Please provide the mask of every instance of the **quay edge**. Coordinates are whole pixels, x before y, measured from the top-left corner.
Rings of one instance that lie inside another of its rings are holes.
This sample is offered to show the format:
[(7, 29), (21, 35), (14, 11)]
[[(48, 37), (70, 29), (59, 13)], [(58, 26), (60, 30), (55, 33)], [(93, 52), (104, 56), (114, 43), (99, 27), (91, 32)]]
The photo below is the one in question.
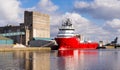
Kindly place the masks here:
[(52, 49), (49, 47), (31, 47), (19, 48), (11, 48), (5, 47), (7, 48), (2, 47), (1, 49), (0, 47), (0, 52), (5, 52), (9, 51), (7, 52), (12, 51), (10, 52), (15, 51), (50, 51)]

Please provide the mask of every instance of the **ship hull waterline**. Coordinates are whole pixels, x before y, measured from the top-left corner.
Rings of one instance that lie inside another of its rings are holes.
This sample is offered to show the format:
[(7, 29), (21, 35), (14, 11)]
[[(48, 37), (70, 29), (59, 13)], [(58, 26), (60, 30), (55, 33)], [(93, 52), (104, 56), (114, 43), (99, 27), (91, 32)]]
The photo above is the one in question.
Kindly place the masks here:
[(94, 42), (89, 43), (89, 42), (84, 43), (80, 43), (77, 37), (65, 37), (67, 38), (63, 37), (59, 37), (61, 38), (55, 38), (56, 41), (58, 45), (59, 49), (57, 50), (65, 50), (78, 49), (97, 49), (99, 45), (98, 43)]

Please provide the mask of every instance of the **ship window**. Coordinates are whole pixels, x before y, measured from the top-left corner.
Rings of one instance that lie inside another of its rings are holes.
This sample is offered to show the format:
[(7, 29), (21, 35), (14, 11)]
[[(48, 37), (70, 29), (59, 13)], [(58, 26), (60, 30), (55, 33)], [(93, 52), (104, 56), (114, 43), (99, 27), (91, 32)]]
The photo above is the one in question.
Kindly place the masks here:
[(62, 32), (58, 32), (58, 34), (74, 34), (74, 32), (64, 32), (60, 31)]

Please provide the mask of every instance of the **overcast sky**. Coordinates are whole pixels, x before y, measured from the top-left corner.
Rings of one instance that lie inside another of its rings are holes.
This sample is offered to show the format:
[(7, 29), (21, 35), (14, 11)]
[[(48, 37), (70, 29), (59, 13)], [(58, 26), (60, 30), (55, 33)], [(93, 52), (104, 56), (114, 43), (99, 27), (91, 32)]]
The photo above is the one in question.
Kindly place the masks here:
[(25, 10), (36, 11), (43, 13), (48, 14), (50, 15), (51, 23), (51, 37), (55, 37), (58, 31), (58, 26), (60, 26), (63, 19), (64, 19), (67, 17), (71, 18), (73, 24), (76, 30), (76, 33), (78, 33), (85, 37), (86, 39), (96, 41), (102, 40), (106, 42), (108, 42), (112, 41), (117, 35), (120, 39), (120, 0), (0, 0), (0, 26), (4, 26), (8, 24), (17, 25), (20, 23), (24, 22), (23, 19), (24, 18), (23, 15), (25, 14), (23, 14)]

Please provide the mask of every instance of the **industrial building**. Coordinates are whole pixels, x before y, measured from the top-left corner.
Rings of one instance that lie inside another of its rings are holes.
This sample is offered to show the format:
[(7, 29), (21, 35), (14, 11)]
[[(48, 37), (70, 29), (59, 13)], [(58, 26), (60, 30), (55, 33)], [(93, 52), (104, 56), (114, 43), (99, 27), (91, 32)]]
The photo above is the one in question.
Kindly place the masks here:
[(25, 11), (24, 14), (24, 23), (20, 23), (20, 24), (19, 26), (15, 26), (9, 25), (2, 27), (0, 27), (0, 35), (3, 36), (4, 36), (13, 40), (14, 40), (14, 43), (20, 43), (24, 45), (28, 45), (30, 42), (31, 41), (37, 39), (49, 39), (50, 37), (50, 19), (49, 15), (40, 13), (38, 12), (29, 11)]

